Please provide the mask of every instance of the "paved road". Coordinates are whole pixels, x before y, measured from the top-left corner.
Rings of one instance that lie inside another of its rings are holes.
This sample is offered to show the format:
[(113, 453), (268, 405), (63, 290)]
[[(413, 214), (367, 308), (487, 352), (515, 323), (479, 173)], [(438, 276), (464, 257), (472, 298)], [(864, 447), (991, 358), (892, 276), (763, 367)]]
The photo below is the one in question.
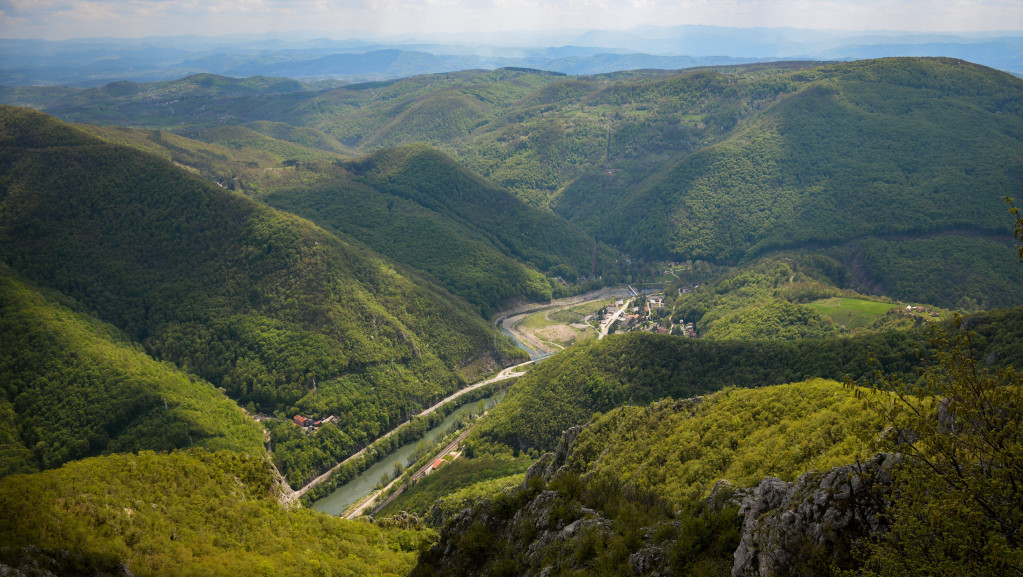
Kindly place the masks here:
[(619, 319), (624, 312), (632, 303), (634, 299), (627, 299), (623, 304), (621, 308), (616, 311), (613, 315), (601, 323), (600, 333), (598, 336), (598, 340), (607, 336), (609, 329), (614, 322)]
[[(521, 376), (526, 373), (520, 369), (535, 362), (531, 360), (514, 366), (505, 368), (494, 377), (478, 382), (459, 390), (419, 413), (419, 416), (425, 416), (433, 412), (445, 404), (463, 395), (479, 388), (500, 381)], [(335, 470), (346, 463), (363, 455), (369, 447), (367, 446), (339, 463), (301, 488), (295, 491), (285, 500), (296, 501), (314, 487), (328, 479)], [(381, 436), (377, 440), (385, 439), (395, 433), (400, 425)]]
[(495, 325), (505, 330), (524, 345), (532, 349), (541, 357), (548, 356), (555, 352), (532, 336), (517, 330), (516, 326), (523, 316), (545, 310), (563, 309), (585, 303), (613, 298), (630, 296), (637, 294), (631, 286), (625, 285), (618, 285), (614, 287), (608, 287), (587, 293), (553, 300), (546, 303), (532, 303), (504, 311), (494, 320)]
[[(355, 509), (344, 517), (348, 519), (354, 519), (364, 514), (368, 509), (373, 508), (373, 514), (383, 508), (394, 500), (403, 493), (407, 486), (400, 489), (394, 492), (378, 505), (376, 505), (376, 500), (378, 496), (400, 481), (400, 476), (382, 489), (376, 492), (368, 499), (362, 503)], [(423, 466), (414, 473), (411, 477), (410, 482), (418, 480), (425, 476), (429, 470), (437, 460), (442, 458), (457, 448), (460, 443), (464, 440), (475, 427), (474, 424), (436, 454)]]

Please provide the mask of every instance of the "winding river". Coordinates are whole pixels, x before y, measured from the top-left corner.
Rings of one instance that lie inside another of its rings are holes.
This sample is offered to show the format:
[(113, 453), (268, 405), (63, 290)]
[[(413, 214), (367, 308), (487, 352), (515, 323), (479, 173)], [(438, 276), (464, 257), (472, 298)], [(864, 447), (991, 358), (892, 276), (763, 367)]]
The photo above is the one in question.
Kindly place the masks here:
[(446, 417), (442, 423), (428, 431), (422, 439), (406, 444), (359, 474), (346, 484), (337, 488), (330, 494), (314, 502), (311, 508), (333, 515), (340, 515), (351, 505), (374, 491), (383, 476), (393, 476), (395, 462), (405, 467), (408, 459), (420, 444), (428, 445), (440, 437), (462, 416), (478, 412), (480, 403), (484, 403), (485, 408), (489, 409), (498, 403), (503, 396), (504, 390), (490, 397), (463, 405)]

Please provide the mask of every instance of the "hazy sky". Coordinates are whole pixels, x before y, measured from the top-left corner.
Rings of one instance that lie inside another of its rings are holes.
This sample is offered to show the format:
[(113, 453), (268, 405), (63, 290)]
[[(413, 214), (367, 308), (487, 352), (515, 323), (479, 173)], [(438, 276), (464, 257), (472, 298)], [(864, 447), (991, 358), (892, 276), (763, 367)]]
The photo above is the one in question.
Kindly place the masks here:
[(249, 32), (317, 31), (332, 37), (408, 36), (433, 32), (574, 29), (623, 29), (643, 24), (668, 25), (697, 24), (748, 27), (758, 26), (858, 30), (960, 31), (1023, 30), (1023, 0), (559, 0), (69, 0), (0, 0), (0, 37), (59, 39), (102, 36), (125, 37), (190, 34), (210, 36)]

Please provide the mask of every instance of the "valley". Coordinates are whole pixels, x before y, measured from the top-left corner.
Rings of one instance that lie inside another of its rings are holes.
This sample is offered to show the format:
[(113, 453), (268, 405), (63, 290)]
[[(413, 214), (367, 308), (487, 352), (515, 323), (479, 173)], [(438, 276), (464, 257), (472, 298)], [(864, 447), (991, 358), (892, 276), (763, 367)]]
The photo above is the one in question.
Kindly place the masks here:
[(787, 61), (688, 69), (566, 75), (519, 67), (452, 71), (356, 83), (200, 74), (155, 82), (0, 90), (0, 190), (0, 571), (14, 575), (762, 575), (1014, 575), (1023, 567), (1020, 503), (1023, 393), (1023, 221), (1016, 206), (1023, 177), (1023, 79), (952, 58), (885, 58), (844, 62)]

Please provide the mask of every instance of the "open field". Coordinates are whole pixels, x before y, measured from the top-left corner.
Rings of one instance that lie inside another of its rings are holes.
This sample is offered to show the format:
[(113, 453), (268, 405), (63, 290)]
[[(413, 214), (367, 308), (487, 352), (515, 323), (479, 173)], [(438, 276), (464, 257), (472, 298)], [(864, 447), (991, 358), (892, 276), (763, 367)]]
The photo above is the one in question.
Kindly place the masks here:
[(834, 322), (845, 327), (850, 330), (868, 325), (876, 319), (896, 306), (890, 303), (886, 303), (855, 299), (834, 297), (817, 301), (809, 304), (821, 314), (831, 318)]
[(515, 326), (517, 330), (542, 343), (547, 350), (555, 350), (596, 337), (598, 333), (593, 324), (585, 326), (583, 319), (589, 315), (612, 303), (611, 299), (591, 301), (577, 305), (556, 309), (547, 309), (524, 316)]

